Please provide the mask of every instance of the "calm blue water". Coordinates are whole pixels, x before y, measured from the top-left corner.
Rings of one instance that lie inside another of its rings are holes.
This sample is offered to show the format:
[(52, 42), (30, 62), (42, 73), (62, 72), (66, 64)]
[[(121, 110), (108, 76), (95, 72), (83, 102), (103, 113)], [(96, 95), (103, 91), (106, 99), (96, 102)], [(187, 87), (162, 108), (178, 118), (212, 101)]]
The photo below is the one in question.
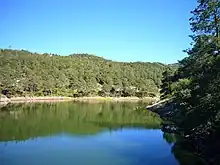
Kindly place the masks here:
[(59, 165), (128, 165), (178, 165), (178, 163), (171, 152), (171, 145), (166, 142), (163, 138), (163, 133), (159, 130), (141, 129), (125, 128), (127, 129), (118, 130), (110, 132), (108, 131), (94, 135), (82, 136), (74, 136), (70, 134), (62, 133), (49, 137), (41, 137), (18, 142), (14, 141), (0, 143), (1, 161), (1, 165), (49, 165), (47, 164)]
[[(140, 120), (146, 119), (142, 114), (135, 116), (132, 110), (136, 105), (86, 105), (66, 105), (60, 103), (59, 105), (43, 105), (21, 106), (13, 107), (9, 107), (5, 109), (0, 113), (1, 117), (0, 126), (0, 164), (3, 165), (179, 165), (172, 152), (172, 144), (168, 143), (163, 137), (163, 133), (160, 129), (150, 128)], [(100, 116), (100, 107), (102, 107), (103, 111)], [(98, 116), (92, 116), (97, 112)], [(80, 118), (81, 115), (85, 117)]]

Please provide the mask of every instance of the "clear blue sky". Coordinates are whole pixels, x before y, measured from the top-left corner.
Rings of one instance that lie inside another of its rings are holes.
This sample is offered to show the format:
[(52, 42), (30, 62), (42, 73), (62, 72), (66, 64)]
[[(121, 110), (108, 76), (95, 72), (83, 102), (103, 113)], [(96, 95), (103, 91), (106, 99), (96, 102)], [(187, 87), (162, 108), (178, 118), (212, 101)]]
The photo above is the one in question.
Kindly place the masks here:
[(165, 63), (173, 63), (187, 55), (181, 50), (188, 48), (191, 41), (188, 37), (191, 33), (188, 20), (190, 16), (190, 11), (196, 7), (196, 0), (0, 0), (0, 48), (8, 48), (10, 44), (13, 49), (25, 49), (31, 51), (43, 53), (44, 52), (66, 55), (73, 53), (91, 53), (108, 59), (120, 61), (157, 61)]

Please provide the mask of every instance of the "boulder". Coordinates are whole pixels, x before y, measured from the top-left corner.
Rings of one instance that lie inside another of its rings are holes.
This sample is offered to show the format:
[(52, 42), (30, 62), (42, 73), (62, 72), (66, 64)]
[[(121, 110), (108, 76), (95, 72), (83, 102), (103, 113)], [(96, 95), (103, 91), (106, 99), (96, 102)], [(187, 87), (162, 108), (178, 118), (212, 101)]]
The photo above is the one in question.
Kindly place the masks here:
[(8, 98), (4, 95), (1, 95), (0, 93), (0, 102), (9, 102), (11, 100)]

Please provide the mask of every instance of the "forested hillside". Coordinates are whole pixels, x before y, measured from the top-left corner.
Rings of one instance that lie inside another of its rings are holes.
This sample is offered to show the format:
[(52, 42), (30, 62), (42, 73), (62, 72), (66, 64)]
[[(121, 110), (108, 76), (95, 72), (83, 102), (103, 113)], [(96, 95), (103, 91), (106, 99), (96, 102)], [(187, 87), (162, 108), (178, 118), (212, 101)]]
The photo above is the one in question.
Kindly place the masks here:
[(14, 96), (19, 96), (32, 95), (39, 96), (58, 95), (75, 97), (84, 96), (125, 96), (139, 96), (137, 97), (151, 96), (157, 94), (161, 83), (162, 73), (167, 67), (171, 67), (160, 63), (146, 63), (142, 62), (128, 63), (110, 61), (96, 56), (85, 54), (75, 54), (67, 56), (61, 56), (53, 54), (41, 54), (33, 53), (23, 50), (0, 49), (0, 88), (3, 94), (9, 97)]
[(207, 160), (209, 164), (220, 164), (220, 140), (219, 142), (220, 134), (220, 1), (216, 0), (208, 0), (204, 1), (198, 0), (198, 7), (192, 12), (192, 16), (190, 19), (190, 23), (193, 34), (191, 37), (193, 41), (192, 48), (186, 50), (189, 56), (179, 62), (179, 67), (177, 71), (167, 70), (163, 75), (162, 96), (163, 98), (170, 97), (174, 98), (174, 101), (176, 106), (171, 114), (171, 118), (172, 120), (178, 128), (178, 133), (183, 137), (184, 141)]

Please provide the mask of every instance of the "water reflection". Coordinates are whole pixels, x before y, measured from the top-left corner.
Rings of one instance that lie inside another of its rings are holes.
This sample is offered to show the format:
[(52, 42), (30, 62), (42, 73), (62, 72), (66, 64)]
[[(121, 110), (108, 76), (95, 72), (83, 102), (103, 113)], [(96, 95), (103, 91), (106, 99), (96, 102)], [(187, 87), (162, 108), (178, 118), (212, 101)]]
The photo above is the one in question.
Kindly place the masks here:
[(40, 104), (12, 104), (2, 108), (0, 115), (0, 140), (2, 141), (19, 140), (23, 140), (36, 137), (44, 136), (48, 136), (59, 133), (64, 132), (76, 135), (96, 134), (105, 130), (110, 129), (110, 130), (119, 129), (125, 127), (136, 127), (155, 128), (159, 128), (161, 120), (158, 116), (149, 112), (137, 112), (137, 107), (142, 105), (134, 104), (110, 104), (97, 104), (75, 103), (42, 103)]
[(189, 165), (184, 159), (189, 156), (180, 147), (175, 144), (176, 138), (174, 135), (163, 133), (160, 128), (161, 119), (156, 115), (147, 111), (140, 111), (137, 107), (143, 106), (139, 104), (120, 103), (116, 104), (109, 103), (107, 104), (66, 103), (43, 103), (39, 104), (13, 104), (0, 108), (0, 162), (4, 165), (21, 165), (25, 164), (34, 165), (46, 165), (51, 164), (56, 165), (60, 164), (69, 165), (75, 164), (80, 165), (143, 165), (162, 165), (166, 164), (173, 165)]
[(166, 141), (168, 144), (172, 145), (172, 153), (173, 153), (175, 157), (178, 161), (180, 165), (207, 165), (205, 161), (200, 158), (196, 153), (193, 153), (193, 151), (192, 146), (191, 146), (187, 143), (184, 142), (179, 136), (172, 133), (165, 133), (167, 132), (163, 133), (163, 137)]
[(168, 142), (166, 143), (172, 144), (176, 142), (176, 137), (174, 133), (168, 133), (164, 132), (163, 134), (163, 138)]

